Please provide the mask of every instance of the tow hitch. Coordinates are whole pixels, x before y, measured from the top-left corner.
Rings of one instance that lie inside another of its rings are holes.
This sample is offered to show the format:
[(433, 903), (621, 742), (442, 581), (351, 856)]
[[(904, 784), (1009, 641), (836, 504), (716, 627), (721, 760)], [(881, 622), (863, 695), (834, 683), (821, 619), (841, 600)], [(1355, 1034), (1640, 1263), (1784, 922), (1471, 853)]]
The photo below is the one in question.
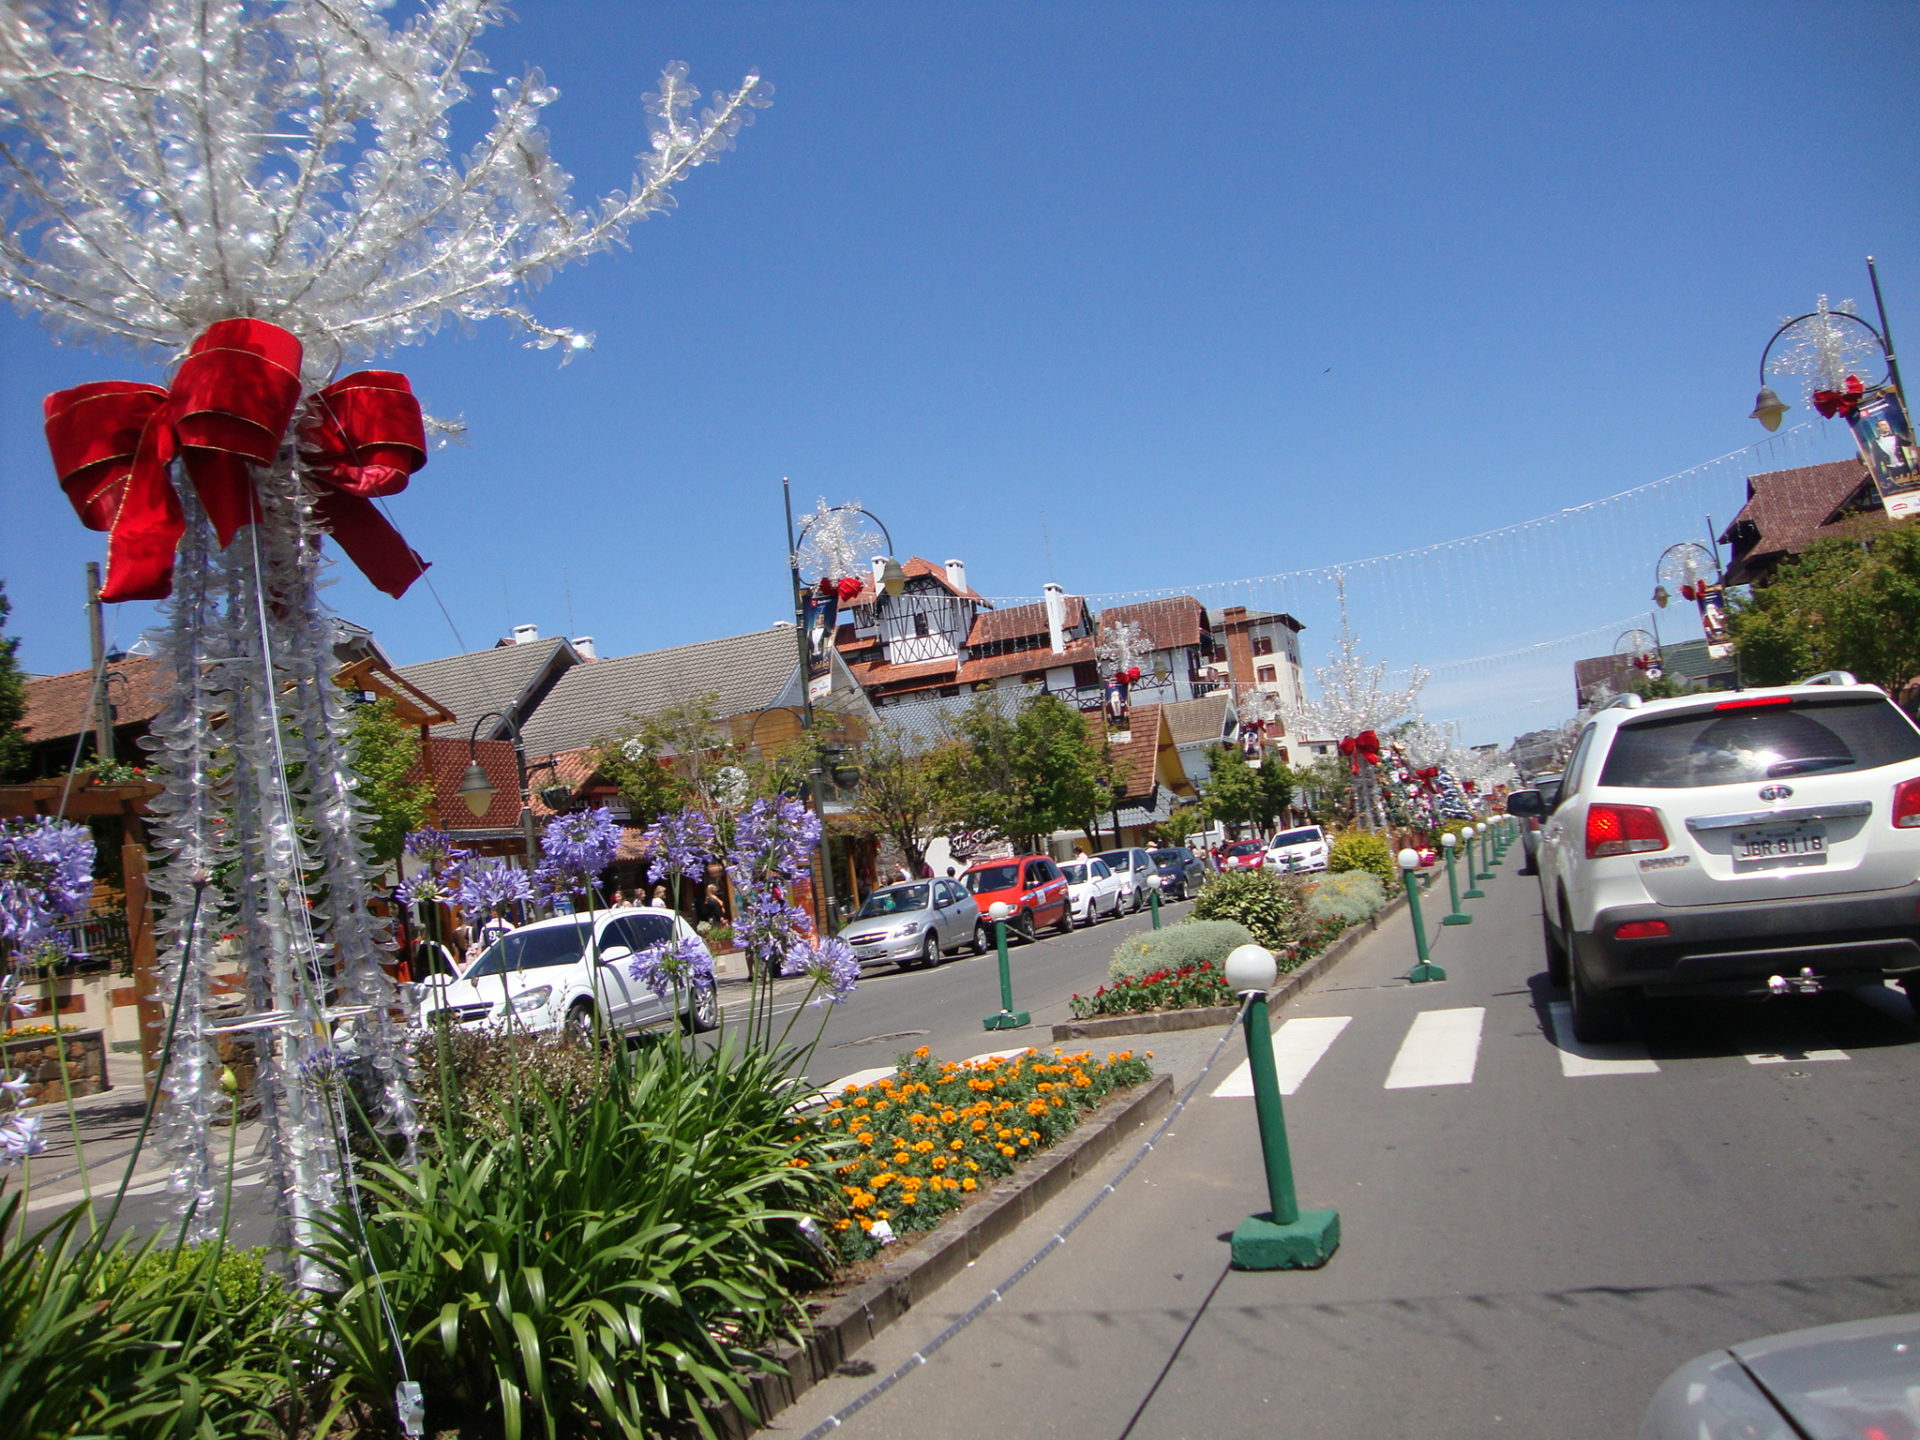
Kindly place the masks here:
[(1823, 989), (1824, 981), (1809, 967), (1803, 967), (1797, 976), (1789, 977), (1777, 974), (1770, 976), (1767, 983), (1769, 993), (1774, 996), (1783, 996), (1793, 994), (1817, 994)]

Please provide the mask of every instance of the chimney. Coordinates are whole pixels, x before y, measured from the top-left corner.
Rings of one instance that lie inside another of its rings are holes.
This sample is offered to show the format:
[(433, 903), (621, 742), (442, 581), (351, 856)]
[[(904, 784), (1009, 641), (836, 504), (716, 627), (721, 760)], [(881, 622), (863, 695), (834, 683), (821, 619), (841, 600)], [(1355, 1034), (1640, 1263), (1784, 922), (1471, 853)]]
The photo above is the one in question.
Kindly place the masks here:
[(570, 643), (582, 659), (589, 661), (598, 660), (594, 637), (590, 636), (580, 636), (572, 639)]
[(539, 630), (537, 625), (531, 624), (515, 625), (512, 630), (512, 640), (515, 645), (522, 645), (536, 642), (539, 638)]
[(959, 559), (947, 559), (944, 564), (950, 584), (957, 590), (963, 591), (967, 589), (967, 583), (964, 562)]
[(1063, 654), (1066, 647), (1064, 630), (1065, 604), (1066, 597), (1063, 587), (1050, 581), (1044, 587), (1044, 603), (1052, 652), (1056, 654)]

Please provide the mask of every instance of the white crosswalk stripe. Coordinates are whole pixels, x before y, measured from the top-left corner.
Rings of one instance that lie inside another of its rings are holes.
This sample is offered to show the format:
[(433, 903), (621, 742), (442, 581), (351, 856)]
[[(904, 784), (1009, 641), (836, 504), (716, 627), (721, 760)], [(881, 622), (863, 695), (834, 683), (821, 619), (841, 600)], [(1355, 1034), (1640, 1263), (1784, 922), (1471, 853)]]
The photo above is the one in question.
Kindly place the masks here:
[(1485, 1011), (1483, 1007), (1467, 1007), (1420, 1012), (1413, 1020), (1391, 1066), (1384, 1089), (1406, 1089), (1469, 1084), (1473, 1080), (1481, 1040)]
[(1649, 1057), (1646, 1048), (1635, 1040), (1598, 1044), (1579, 1041), (1573, 1034), (1569, 1005), (1565, 1002), (1554, 1002), (1548, 1007), (1562, 1074), (1569, 1077), (1650, 1073), (1657, 1073), (1661, 1067)]
[[(1330, 1017), (1298, 1017), (1286, 1021), (1275, 1034), (1274, 1045), (1277, 1077), (1282, 1095), (1293, 1094), (1351, 1020), (1348, 1016)], [(1254, 1094), (1249, 1063), (1244, 1061), (1211, 1092), (1214, 1097), (1227, 1098), (1250, 1096)]]

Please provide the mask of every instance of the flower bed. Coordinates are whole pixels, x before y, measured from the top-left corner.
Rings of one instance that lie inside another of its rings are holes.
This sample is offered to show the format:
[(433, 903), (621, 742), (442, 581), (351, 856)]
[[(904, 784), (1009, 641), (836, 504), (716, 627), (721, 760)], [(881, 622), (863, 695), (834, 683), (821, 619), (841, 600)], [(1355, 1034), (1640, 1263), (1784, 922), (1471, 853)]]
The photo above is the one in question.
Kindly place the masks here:
[(995, 1178), (1011, 1174), (1020, 1163), (1058, 1141), (1113, 1092), (1151, 1079), (1150, 1058), (1119, 1051), (1096, 1063), (1089, 1052), (1044, 1056), (1035, 1049), (1010, 1059), (975, 1062), (938, 1062), (921, 1046), (895, 1076), (864, 1086), (850, 1086), (802, 1124), (817, 1124), (845, 1157), (834, 1166), (847, 1211), (828, 1227), (838, 1253), (847, 1261), (871, 1257), (898, 1233), (930, 1230)]
[(1175, 969), (1163, 969), (1135, 978), (1124, 978), (1098, 989), (1092, 996), (1073, 995), (1068, 1003), (1074, 1019), (1127, 1015), (1170, 1010), (1232, 1005), (1235, 999), (1222, 970), (1208, 961)]

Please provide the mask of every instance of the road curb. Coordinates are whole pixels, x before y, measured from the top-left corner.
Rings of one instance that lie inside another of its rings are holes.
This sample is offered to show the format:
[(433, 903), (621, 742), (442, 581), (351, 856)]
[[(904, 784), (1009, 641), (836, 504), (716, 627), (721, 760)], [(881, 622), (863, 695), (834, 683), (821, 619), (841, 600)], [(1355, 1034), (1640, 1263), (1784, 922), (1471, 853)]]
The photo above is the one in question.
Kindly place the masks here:
[(712, 1415), (725, 1440), (746, 1440), (915, 1306), (923, 1302), (1106, 1156), (1124, 1136), (1159, 1116), (1172, 1105), (1173, 1077), (1162, 1073), (1088, 1119), (1055, 1146), (996, 1184), (991, 1192), (829, 1305), (814, 1318), (811, 1335), (800, 1345), (780, 1347), (769, 1356), (787, 1371), (744, 1377), (748, 1394), (761, 1419), (756, 1427), (729, 1406)]
[[(1239, 1014), (1238, 1006), (1219, 1006), (1065, 1022), (1052, 1026), (1052, 1043), (1225, 1026)], [(1270, 1005), (1285, 1002), (1325, 973), (1365, 937), (1377, 930), (1382, 922), (1407, 906), (1404, 892), (1371, 918), (1348, 928), (1321, 952), (1280, 978), (1268, 997)]]

